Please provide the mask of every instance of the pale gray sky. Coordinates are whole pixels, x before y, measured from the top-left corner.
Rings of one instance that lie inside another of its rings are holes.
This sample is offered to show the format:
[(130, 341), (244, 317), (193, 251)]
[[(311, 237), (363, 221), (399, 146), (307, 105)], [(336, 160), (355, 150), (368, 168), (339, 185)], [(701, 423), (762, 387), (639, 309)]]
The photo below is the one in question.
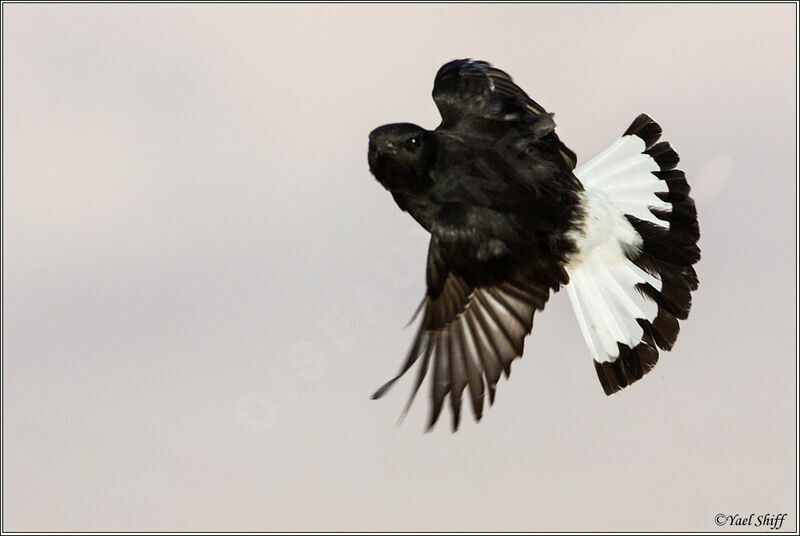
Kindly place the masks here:
[[(35, 5), (3, 4), (3, 329), (3, 530), (718, 530), (715, 514), (790, 513), (784, 529), (796, 529), (795, 494), (795, 196), (795, 5), (781, 5)], [(658, 121), (679, 154), (697, 200), (701, 230), (700, 286), (677, 345), (642, 382), (610, 398), (604, 395), (565, 295), (556, 295), (541, 314), (509, 381), (499, 384), (497, 401), (477, 426), (469, 416), (454, 436), (445, 421), (431, 434), (422, 434), (429, 406), (425, 390), (402, 427), (394, 427), (412, 382), (407, 378), (379, 402), (368, 400), (372, 391), (397, 371), (414, 332), (403, 328), (423, 294), (427, 236), (371, 177), (366, 164), (367, 133), (379, 124), (408, 120), (433, 129), (439, 119), (429, 93), (438, 66), (460, 56), (484, 59), (509, 72), (538, 102), (556, 114), (559, 135), (584, 160), (607, 146), (643, 111)]]

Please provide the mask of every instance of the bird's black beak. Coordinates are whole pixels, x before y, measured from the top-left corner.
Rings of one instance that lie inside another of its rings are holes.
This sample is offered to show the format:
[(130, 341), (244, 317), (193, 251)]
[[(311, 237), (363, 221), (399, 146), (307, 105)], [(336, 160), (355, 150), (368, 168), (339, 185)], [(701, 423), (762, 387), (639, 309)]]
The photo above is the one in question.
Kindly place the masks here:
[(396, 147), (391, 143), (387, 141), (381, 141), (376, 145), (376, 149), (378, 153), (385, 154), (394, 154), (396, 151)]
[(381, 161), (386, 157), (396, 154), (397, 150), (395, 145), (387, 141), (381, 141), (375, 142), (370, 139), (368, 158), (370, 168), (374, 173), (380, 161)]

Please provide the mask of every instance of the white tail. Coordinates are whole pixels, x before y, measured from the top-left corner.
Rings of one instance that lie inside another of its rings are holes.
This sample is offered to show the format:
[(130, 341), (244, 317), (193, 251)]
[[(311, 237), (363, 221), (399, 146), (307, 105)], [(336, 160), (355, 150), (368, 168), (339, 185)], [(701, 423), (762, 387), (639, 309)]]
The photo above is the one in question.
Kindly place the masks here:
[[(577, 250), (566, 266), (571, 280), (566, 288), (604, 389), (610, 394), (640, 378), (655, 365), (658, 358), (657, 346), (670, 349), (678, 332), (677, 318), (686, 318), (690, 305), (690, 291), (696, 289), (696, 276), (691, 266), (698, 258), (696, 213), (682, 172), (672, 170), (677, 163), (677, 154), (664, 142), (655, 144), (662, 130), (648, 116), (638, 117), (625, 134), (599, 155), (577, 167), (574, 172), (585, 187), (582, 202), (584, 216), (580, 230), (572, 234)], [(682, 210), (673, 214), (675, 205)]]

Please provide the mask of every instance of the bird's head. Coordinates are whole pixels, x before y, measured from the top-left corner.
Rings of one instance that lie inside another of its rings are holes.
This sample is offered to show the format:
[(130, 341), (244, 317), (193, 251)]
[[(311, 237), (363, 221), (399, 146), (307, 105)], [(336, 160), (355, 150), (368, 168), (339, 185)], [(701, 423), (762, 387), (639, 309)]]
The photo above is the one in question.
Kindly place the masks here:
[(405, 123), (398, 123), (381, 126), (372, 131), (369, 136), (369, 148), (368, 159), (371, 172), (384, 187), (394, 193), (414, 194), (425, 190), (433, 184), (430, 172), (435, 156), (435, 140), (432, 133), (416, 125)]

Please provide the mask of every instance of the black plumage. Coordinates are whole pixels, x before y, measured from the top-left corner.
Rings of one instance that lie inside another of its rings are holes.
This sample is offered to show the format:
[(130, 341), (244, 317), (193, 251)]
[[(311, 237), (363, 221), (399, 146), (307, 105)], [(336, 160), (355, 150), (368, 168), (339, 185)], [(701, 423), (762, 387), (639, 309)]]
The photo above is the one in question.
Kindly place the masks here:
[[(583, 185), (573, 172), (577, 156), (556, 136), (554, 117), (519, 88), (507, 74), (481, 61), (457, 60), (444, 65), (437, 73), (432, 94), (443, 120), (433, 132), (406, 122), (379, 127), (369, 135), (369, 166), (376, 179), (392, 194), (398, 206), (431, 233), (426, 272), (427, 293), (421, 307), (422, 319), (410, 351), (398, 375), (373, 394), (376, 399), (417, 362), (421, 363), (409, 404), (428, 373), (433, 374), (430, 428), (436, 422), (449, 395), (455, 431), (459, 424), (462, 392), (467, 390), (476, 419), (481, 419), (485, 395), (492, 404), (501, 374), (509, 375), (512, 361), (523, 354), (524, 338), (532, 330), (534, 312), (543, 309), (550, 295), (570, 280), (565, 266), (577, 252), (576, 236), (584, 219)], [(598, 363), (598, 375), (607, 393), (642, 376), (659, 358), (653, 346), (671, 345), (674, 330), (666, 316), (686, 318), (689, 272), (677, 276), (666, 294), (654, 289), (665, 317), (643, 328), (643, 347), (622, 350), (613, 370)], [(684, 212), (665, 215), (681, 222), (693, 209), (683, 177), (671, 171), (678, 158), (668, 145), (656, 144), (661, 128), (643, 115), (628, 130), (644, 138), (649, 152), (667, 174), (661, 178), (669, 183), (668, 201), (684, 207)], [(685, 267), (693, 252), (689, 245), (676, 247), (671, 235), (661, 237), (661, 228), (649, 229), (650, 222), (631, 221), (633, 226), (652, 237), (635, 261), (654, 271), (667, 262)], [(683, 225), (682, 236), (691, 241), (692, 225)]]
[[(511, 361), (522, 354), (524, 337), (531, 331), (534, 311), (543, 308), (550, 292), (568, 280), (562, 265), (573, 244), (564, 235), (578, 215), (577, 193), (582, 188), (571, 172), (575, 157), (555, 135), (553, 118), (516, 86), (506, 74), (481, 62), (462, 60), (444, 65), (437, 75), (432, 95), (442, 115), (442, 124), (432, 132), (410, 124), (386, 125), (370, 133), (369, 165), (375, 176), (393, 195), (397, 203), (431, 233), (426, 276), (428, 290), (419, 332), (399, 377), (422, 356), (423, 362), (416, 389), (424, 378), (431, 358), (434, 362), (433, 409), (429, 425), (435, 424), (447, 394), (451, 395), (455, 429), (459, 424), (461, 392), (467, 387), (476, 417), (481, 416), (485, 391), (492, 402), (501, 371), (510, 374)], [(374, 394), (380, 397), (394, 380)]]

